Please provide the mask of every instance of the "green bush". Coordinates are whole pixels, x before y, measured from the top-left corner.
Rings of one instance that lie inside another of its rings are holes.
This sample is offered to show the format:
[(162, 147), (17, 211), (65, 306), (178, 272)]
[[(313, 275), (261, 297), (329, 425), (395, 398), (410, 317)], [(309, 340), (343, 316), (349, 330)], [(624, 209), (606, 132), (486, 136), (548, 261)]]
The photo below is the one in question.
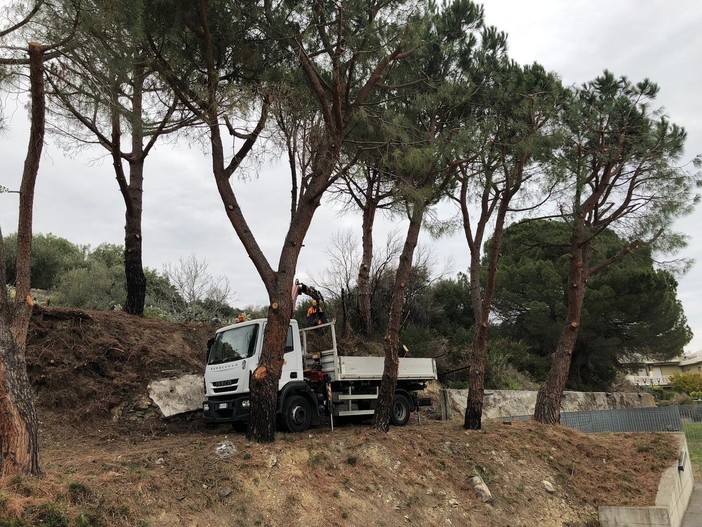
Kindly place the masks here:
[(151, 305), (144, 306), (144, 317), (146, 318), (167, 321), (174, 321), (175, 319), (173, 314), (159, 307)]
[(694, 392), (702, 392), (702, 374), (693, 372), (686, 372), (682, 373), (675, 373), (670, 378), (669, 385), (676, 391), (690, 395)]
[(534, 389), (536, 386), (527, 373), (522, 373), (515, 367), (513, 356), (526, 353), (524, 344), (520, 342), (509, 339), (496, 339), (489, 341), (488, 345), (485, 378), (485, 388), (492, 389), (517, 390), (522, 389)]
[(73, 269), (62, 275), (56, 288), (53, 297), (56, 304), (62, 306), (74, 307), (97, 310), (111, 310), (118, 304), (122, 304), (126, 296), (125, 278), (122, 270), (118, 267), (107, 267), (103, 262), (92, 262), (88, 267)]
[(649, 387), (645, 387), (644, 390), (652, 394), (657, 401), (665, 403), (670, 400), (675, 396), (675, 392), (658, 386), (653, 386)]

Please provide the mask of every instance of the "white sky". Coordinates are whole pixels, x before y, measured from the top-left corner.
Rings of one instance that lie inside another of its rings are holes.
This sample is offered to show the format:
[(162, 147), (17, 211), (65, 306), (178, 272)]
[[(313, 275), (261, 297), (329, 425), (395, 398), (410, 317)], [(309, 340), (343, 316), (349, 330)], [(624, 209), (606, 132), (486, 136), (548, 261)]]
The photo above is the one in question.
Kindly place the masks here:
[[(686, 161), (702, 151), (702, 60), (702, 3), (692, 0), (488, 0), (484, 2), (487, 22), (508, 33), (510, 56), (521, 63), (539, 62), (556, 73), (569, 85), (589, 81), (606, 69), (637, 81), (647, 77), (662, 86), (658, 100), (672, 120), (688, 130)], [(208, 154), (183, 142), (178, 145), (159, 145), (147, 160), (145, 168), (143, 230), (145, 265), (161, 271), (164, 264), (195, 254), (208, 262), (211, 274), (227, 276), (236, 294), (235, 305), (266, 305), (266, 291), (225, 216), (211, 173)], [(42, 161), (36, 191), (34, 232), (52, 233), (78, 244), (123, 243), (124, 208), (109, 161), (99, 151), (87, 151), (70, 160), (50, 138)], [(235, 182), (235, 189), (253, 230), (275, 269), (289, 216), (289, 178), (285, 163), (268, 167), (251, 180)], [(332, 235), (349, 228), (360, 234), (360, 220), (352, 216), (340, 216), (324, 202), (313, 222), (300, 258), (297, 276), (312, 283), (326, 269), (326, 254)], [(2, 99), (8, 126), (0, 136), (0, 184), (13, 189), (18, 188), (27, 144), (26, 111), (4, 93)], [(695, 336), (686, 351), (702, 350), (702, 279), (698, 262), (687, 275), (680, 279), (678, 293)], [(439, 266), (445, 261), (453, 262), (452, 275), (466, 267), (468, 259), (465, 241), (460, 233), (437, 241), (424, 233), (419, 242), (433, 253)], [(688, 248), (677, 256), (702, 260), (702, 248), (696, 227), (702, 220), (702, 207), (679, 223), (678, 228), (690, 237)], [(0, 195), (0, 224), (5, 234), (16, 231), (17, 196), (13, 194)], [(395, 227), (386, 222), (375, 242), (383, 243), (386, 233)]]

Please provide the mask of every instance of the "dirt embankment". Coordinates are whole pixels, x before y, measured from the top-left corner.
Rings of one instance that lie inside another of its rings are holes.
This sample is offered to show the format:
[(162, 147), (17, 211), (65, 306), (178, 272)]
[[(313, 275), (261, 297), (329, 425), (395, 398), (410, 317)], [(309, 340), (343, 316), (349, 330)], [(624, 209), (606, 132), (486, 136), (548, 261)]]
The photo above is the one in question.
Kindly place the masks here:
[(66, 422), (77, 424), (129, 416), (158, 418), (156, 409), (150, 404), (146, 388), (152, 379), (203, 372), (206, 343), (216, 327), (208, 324), (179, 324), (139, 318), (120, 312), (89, 312), (40, 308), (35, 310), (29, 330), (27, 356), (29, 377), (36, 389), (39, 408), (60, 414)]
[[(145, 400), (148, 381), (165, 373), (201, 373), (204, 345), (213, 328), (144, 320), (119, 313), (43, 312), (33, 318), (28, 349), (29, 372), (36, 388), (41, 427), (42, 479), (20, 478), (3, 482), (0, 488), (0, 526), (217, 526), (439, 526), (452, 525), (549, 527), (597, 525), (597, 504), (653, 505), (661, 472), (676, 461), (676, 446), (672, 436), (663, 434), (584, 434), (562, 427), (542, 427), (533, 422), (488, 421), (482, 431), (464, 431), (459, 423), (425, 419), (380, 435), (365, 424), (338, 424), (332, 432), (327, 425), (302, 434), (279, 434), (275, 444), (253, 444), (227, 427), (205, 428), (197, 415), (164, 421)], [(493, 495), (487, 503), (474, 490), (472, 477), (480, 476)]]

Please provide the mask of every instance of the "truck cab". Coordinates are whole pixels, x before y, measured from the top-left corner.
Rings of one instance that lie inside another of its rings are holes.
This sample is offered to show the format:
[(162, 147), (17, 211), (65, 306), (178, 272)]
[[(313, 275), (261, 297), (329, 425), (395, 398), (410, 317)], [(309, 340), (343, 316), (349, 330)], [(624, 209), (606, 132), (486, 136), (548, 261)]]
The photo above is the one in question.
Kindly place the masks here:
[[(205, 399), (203, 407), (205, 423), (240, 422), (248, 420), (249, 410), (250, 376), (258, 365), (261, 352), (266, 322), (265, 318), (235, 324), (219, 329), (215, 334), (209, 345), (204, 379)], [(291, 319), (286, 340), (283, 367), (279, 384), (279, 393), (286, 393), (295, 388), (304, 392), (308, 392), (304, 378), (299, 328), (296, 320)]]

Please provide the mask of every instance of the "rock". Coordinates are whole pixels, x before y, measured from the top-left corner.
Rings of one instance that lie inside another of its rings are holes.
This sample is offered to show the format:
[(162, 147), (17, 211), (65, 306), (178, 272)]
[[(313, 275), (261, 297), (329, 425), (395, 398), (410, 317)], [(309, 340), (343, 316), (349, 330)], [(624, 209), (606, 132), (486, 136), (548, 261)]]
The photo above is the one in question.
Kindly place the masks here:
[(201, 409), (204, 398), (203, 389), (203, 379), (201, 375), (185, 375), (180, 377), (153, 381), (148, 385), (149, 396), (160, 409), (164, 417), (170, 417), (181, 413), (185, 413)]
[(480, 476), (474, 476), (471, 481), (474, 489), (476, 493), (484, 503), (492, 503), (493, 499), (492, 495), (489, 489)]
[(224, 488), (219, 489), (218, 494), (220, 498), (225, 498), (231, 494), (232, 494), (233, 490), (232, 489), (228, 487), (224, 487)]
[(277, 456), (273, 455), (269, 458), (268, 466), (271, 468), (277, 465)]
[(163, 457), (159, 457), (155, 462), (156, 465), (162, 465), (166, 462), (165, 461)]
[(216, 455), (221, 458), (229, 457), (236, 452), (236, 448), (234, 444), (229, 441), (224, 441), (217, 446), (214, 450)]
[(448, 502), (451, 507), (457, 507), (459, 504), (458, 500), (454, 498), (453, 498), (448, 501), (450, 502)]
[(555, 493), (555, 490), (553, 486), (549, 481), (545, 480), (541, 482), (548, 493)]

